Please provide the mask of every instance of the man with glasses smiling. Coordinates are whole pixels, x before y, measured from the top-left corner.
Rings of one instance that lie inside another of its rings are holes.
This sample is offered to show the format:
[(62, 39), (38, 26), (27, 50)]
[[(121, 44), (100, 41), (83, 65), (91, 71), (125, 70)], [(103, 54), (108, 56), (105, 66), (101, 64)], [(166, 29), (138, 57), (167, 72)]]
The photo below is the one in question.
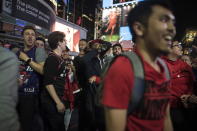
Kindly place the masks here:
[(171, 78), (171, 84), (169, 88), (171, 93), (171, 103), (170, 107), (171, 107), (170, 111), (173, 125), (174, 129), (174, 131), (181, 131), (188, 130), (190, 129), (189, 122), (189, 114), (187, 113), (188, 111), (188, 105), (187, 100), (190, 95), (193, 94), (194, 75), (193, 74), (191, 66), (190, 66), (185, 62), (180, 59), (183, 53), (181, 43), (177, 42), (179, 41), (174, 41), (171, 46), (171, 53), (167, 56), (169, 57), (163, 57), (163, 58), (167, 64), (170, 72)]

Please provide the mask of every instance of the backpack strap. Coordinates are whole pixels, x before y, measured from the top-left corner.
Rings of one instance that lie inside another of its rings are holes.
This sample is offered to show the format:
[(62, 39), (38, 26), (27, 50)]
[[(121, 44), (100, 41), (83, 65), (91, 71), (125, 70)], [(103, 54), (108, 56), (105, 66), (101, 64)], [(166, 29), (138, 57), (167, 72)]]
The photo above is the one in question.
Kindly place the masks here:
[(144, 95), (145, 90), (146, 86), (144, 78), (144, 68), (140, 58), (135, 52), (126, 52), (122, 54), (124, 55), (122, 56), (125, 56), (130, 60), (132, 68), (134, 72), (134, 86), (132, 90), (132, 93), (130, 97), (130, 100), (128, 108), (127, 115), (131, 114), (138, 106)]
[[(131, 94), (128, 108), (127, 113), (128, 115), (132, 113), (138, 106), (143, 96), (145, 90), (146, 84), (145, 86), (144, 74), (144, 70), (143, 65), (140, 58), (136, 53), (132, 52), (126, 52), (119, 55), (117, 56), (112, 59), (107, 63), (105, 65), (103, 69), (102, 68), (101, 79), (102, 77), (103, 79), (107, 72), (110, 67), (119, 56), (123, 56), (129, 59), (131, 63), (131, 68), (133, 69), (134, 73), (134, 86), (132, 90), (132, 94)], [(96, 103), (98, 106), (100, 103), (100, 101), (102, 97), (103, 84), (104, 84), (102, 79), (102, 83), (101, 81), (99, 88), (97, 88), (97, 92)]]
[(168, 68), (165, 62), (163, 62), (165, 61), (160, 58), (157, 58), (157, 59), (164, 69), (165, 75), (167, 80), (170, 80), (170, 73)]

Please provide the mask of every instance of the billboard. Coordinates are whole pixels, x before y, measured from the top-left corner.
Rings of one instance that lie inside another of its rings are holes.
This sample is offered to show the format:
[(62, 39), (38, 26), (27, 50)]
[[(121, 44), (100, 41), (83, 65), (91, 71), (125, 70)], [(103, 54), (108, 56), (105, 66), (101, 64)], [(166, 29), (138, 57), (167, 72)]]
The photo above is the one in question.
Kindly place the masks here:
[(55, 21), (55, 15), (56, 17), (54, 10), (43, 1), (31, 0), (3, 0), (2, 3), (2, 11), (10, 16), (12, 16), (18, 19), (24, 20), (25, 21), (36, 25), (48, 30), (49, 31), (51, 31)]
[(103, 8), (108, 8), (113, 6), (117, 6), (127, 4), (136, 3), (140, 1), (144, 1), (142, 0), (103, 0)]
[(111, 41), (117, 41), (119, 38), (119, 33), (120, 21), (120, 17), (121, 13), (120, 15), (121, 9), (119, 8), (112, 8), (108, 9), (104, 9), (103, 11), (102, 20), (103, 23), (102, 24), (102, 31), (101, 29), (103, 36), (104, 40)]
[(101, 38), (107, 41), (109, 41), (113, 43), (120, 42), (124, 47), (124, 43), (132, 43), (129, 45), (133, 45), (132, 38), (132, 36), (129, 29), (127, 21), (128, 12), (138, 3), (136, 2), (143, 1), (141, 0), (103, 0), (103, 4), (102, 21), (102, 26), (101, 31), (102, 35)]
[(55, 27), (53, 31), (61, 31), (65, 33), (67, 42), (67, 45), (70, 50), (75, 52), (79, 52), (78, 43), (79, 45), (79, 40), (82, 39), (86, 39), (87, 30), (86, 30), (83, 28), (70, 22), (66, 21), (65, 20), (58, 17), (56, 18)]
[(117, 4), (126, 2), (135, 1), (133, 0), (113, 0), (113, 4)]
[(102, 19), (102, 27), (101, 31), (103, 36), (101, 37), (105, 40), (108, 41), (113, 42), (121, 40), (131, 40), (132, 37), (129, 31), (127, 20), (127, 16), (128, 12), (132, 9), (132, 5), (129, 5), (120, 7), (115, 7), (104, 9), (103, 8)]

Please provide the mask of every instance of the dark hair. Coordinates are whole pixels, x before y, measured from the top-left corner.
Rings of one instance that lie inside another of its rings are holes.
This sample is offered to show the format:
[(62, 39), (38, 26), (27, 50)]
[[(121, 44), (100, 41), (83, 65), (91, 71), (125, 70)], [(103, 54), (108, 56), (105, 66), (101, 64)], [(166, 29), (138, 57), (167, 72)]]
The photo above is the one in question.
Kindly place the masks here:
[(32, 26), (28, 25), (24, 27), (21, 33), (21, 35), (24, 35), (24, 32), (29, 29), (33, 30), (36, 34), (36, 29)]
[(120, 47), (122, 51), (122, 45), (118, 43), (117, 43), (113, 45), (113, 49), (118, 46), (119, 47)]
[(50, 33), (48, 37), (48, 41), (49, 45), (52, 50), (56, 49), (58, 45), (58, 42), (63, 42), (64, 38), (65, 38), (65, 34), (64, 33), (59, 31), (55, 31), (55, 32)]
[(100, 43), (101, 45), (102, 41), (101, 39), (96, 39), (94, 40), (89, 41), (89, 45), (91, 46), (96, 43)]
[(80, 41), (83, 41), (88, 42), (87, 39), (80, 39)]
[(42, 37), (37, 37), (36, 40), (39, 40), (44, 42), (45, 44), (45, 39)]
[(136, 37), (136, 35), (133, 29), (133, 27), (132, 27), (135, 22), (138, 22), (147, 27), (148, 23), (148, 20), (152, 13), (152, 10), (153, 6), (161, 6), (167, 9), (172, 10), (171, 6), (168, 0), (145, 0), (140, 2), (132, 9), (131, 10), (128, 15), (128, 18), (127, 19), (131, 34), (133, 35), (133, 40), (135, 43)]

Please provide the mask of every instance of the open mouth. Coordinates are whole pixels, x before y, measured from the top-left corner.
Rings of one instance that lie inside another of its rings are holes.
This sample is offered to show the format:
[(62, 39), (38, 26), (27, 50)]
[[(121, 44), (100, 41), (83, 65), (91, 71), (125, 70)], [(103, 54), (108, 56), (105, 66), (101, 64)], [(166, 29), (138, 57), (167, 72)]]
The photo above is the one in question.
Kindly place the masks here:
[(173, 37), (170, 35), (166, 35), (164, 38), (164, 39), (168, 44), (169, 45), (173, 44), (172, 43)]
[(29, 44), (30, 43), (33, 43), (33, 40), (32, 39), (28, 39)]

